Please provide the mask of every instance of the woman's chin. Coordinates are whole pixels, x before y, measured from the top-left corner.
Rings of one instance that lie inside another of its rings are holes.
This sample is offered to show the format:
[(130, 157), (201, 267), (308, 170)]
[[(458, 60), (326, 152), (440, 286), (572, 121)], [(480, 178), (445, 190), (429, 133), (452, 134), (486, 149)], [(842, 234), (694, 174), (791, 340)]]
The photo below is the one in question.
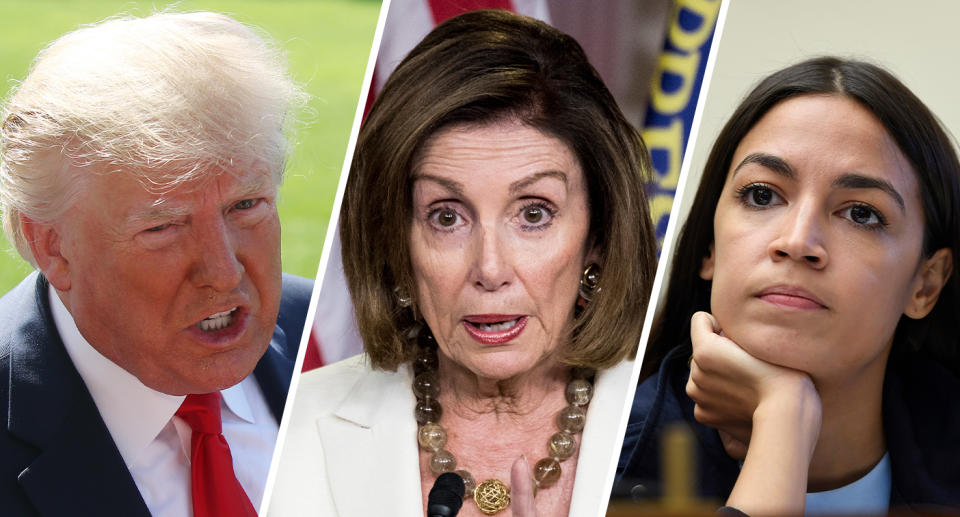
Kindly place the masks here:
[(495, 381), (504, 381), (524, 377), (532, 374), (533, 364), (525, 364), (510, 360), (490, 359), (472, 361), (462, 366), (480, 380)]
[(546, 371), (539, 367), (542, 363), (539, 357), (534, 357), (523, 351), (505, 351), (472, 355), (464, 357), (455, 357), (451, 359), (462, 371), (468, 372), (471, 376), (476, 377), (479, 381), (496, 382), (525, 378), (540, 375), (546, 375)]
[(751, 355), (763, 361), (780, 366), (808, 372), (816, 366), (821, 340), (816, 339), (799, 329), (768, 325), (752, 321), (734, 322), (734, 324), (723, 327), (724, 336), (736, 343), (745, 351)]

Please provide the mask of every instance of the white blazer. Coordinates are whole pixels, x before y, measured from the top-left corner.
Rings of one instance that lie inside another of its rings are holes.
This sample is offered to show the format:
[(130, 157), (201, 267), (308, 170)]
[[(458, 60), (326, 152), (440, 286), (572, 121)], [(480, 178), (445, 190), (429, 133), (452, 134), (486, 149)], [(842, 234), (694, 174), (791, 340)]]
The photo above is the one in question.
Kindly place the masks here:
[[(414, 410), (416, 400), (411, 390), (412, 372), (409, 365), (402, 365), (395, 373), (371, 369), (366, 355), (358, 356), (303, 374), (296, 392), (288, 429), (283, 444), (273, 491), (265, 501), (268, 516), (279, 517), (308, 515), (354, 517), (378, 516), (423, 517), (423, 506)], [(616, 435), (628, 395), (632, 397), (634, 386), (628, 386), (634, 362), (624, 361), (613, 368), (598, 372), (582, 438), (570, 511), (571, 516), (597, 516), (607, 501), (622, 438)]]

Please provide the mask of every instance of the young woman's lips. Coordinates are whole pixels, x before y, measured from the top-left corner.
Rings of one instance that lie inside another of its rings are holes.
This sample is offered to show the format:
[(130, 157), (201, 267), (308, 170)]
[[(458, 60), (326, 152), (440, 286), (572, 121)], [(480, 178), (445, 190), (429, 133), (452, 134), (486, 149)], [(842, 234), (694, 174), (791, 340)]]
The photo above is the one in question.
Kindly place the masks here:
[(801, 288), (793, 286), (774, 286), (763, 290), (756, 296), (766, 302), (776, 306), (789, 309), (806, 310), (815, 310), (826, 309), (827, 307), (820, 299), (811, 293)]
[(487, 345), (498, 345), (510, 342), (522, 333), (526, 325), (528, 317), (524, 315), (480, 314), (478, 315), (470, 315), (463, 318), (463, 324), (468, 335), (479, 343)]
[(209, 315), (204, 319), (189, 327), (188, 331), (192, 337), (202, 345), (216, 349), (225, 349), (233, 345), (246, 329), (249, 320), (250, 310), (244, 306), (236, 306)]

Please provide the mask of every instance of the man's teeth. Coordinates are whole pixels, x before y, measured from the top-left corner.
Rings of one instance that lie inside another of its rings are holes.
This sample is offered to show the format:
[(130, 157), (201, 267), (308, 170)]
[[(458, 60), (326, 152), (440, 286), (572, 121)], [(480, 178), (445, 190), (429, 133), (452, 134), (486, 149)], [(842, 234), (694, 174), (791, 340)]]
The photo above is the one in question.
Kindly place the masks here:
[(510, 320), (502, 322), (492, 323), (473, 323), (474, 326), (483, 331), (488, 332), (497, 332), (507, 330), (513, 327), (518, 323), (519, 319)]
[(233, 313), (238, 309), (235, 307), (227, 311), (220, 312), (212, 315), (197, 323), (197, 327), (204, 331), (213, 331), (220, 330), (229, 326), (232, 321)]

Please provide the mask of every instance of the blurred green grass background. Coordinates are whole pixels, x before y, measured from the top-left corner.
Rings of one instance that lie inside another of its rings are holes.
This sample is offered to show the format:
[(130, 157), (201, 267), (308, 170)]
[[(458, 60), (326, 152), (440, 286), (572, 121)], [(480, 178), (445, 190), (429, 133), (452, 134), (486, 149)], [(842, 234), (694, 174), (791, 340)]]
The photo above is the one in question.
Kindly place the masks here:
[[(282, 256), (284, 272), (315, 278), (340, 173), (380, 8), (380, 0), (311, 0), (291, 1), (253, 0), (158, 2), (101, 0), (33, 0), (20, 2), (0, 1), (0, 19), (4, 20), (4, 29), (0, 33), (0, 77), (3, 81), (2, 94), (5, 99), (16, 82), (24, 78), (36, 53), (59, 36), (76, 28), (121, 13), (143, 16), (170, 7), (177, 11), (210, 10), (229, 14), (240, 21), (263, 29), (285, 50), (292, 75), (312, 95), (307, 112), (300, 115), (306, 122), (295, 134), (295, 151), (289, 162), (280, 195), (279, 211), (282, 224)], [(32, 269), (3, 237), (0, 241), (0, 294), (5, 293), (23, 279)]]

